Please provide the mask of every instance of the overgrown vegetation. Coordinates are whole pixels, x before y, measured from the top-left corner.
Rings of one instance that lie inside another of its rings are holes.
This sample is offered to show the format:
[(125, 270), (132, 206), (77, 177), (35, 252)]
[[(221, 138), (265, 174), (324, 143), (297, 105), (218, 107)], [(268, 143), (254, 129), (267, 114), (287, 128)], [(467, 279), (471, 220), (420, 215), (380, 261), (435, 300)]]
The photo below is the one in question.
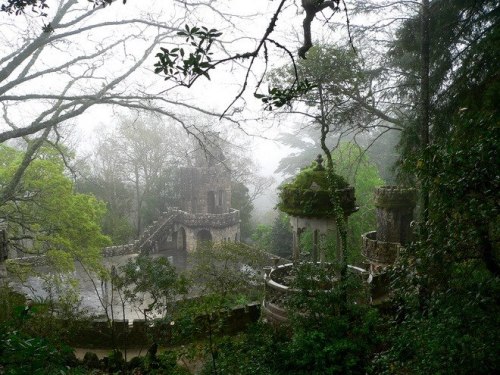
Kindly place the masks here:
[[(30, 254), (44, 253), (61, 271), (72, 271), (75, 259), (109, 282), (122, 299), (160, 313), (161, 319), (147, 322), (151, 333), (159, 332), (146, 356), (128, 361), (116, 348), (104, 361), (89, 353), (82, 362), (77, 361), (67, 343), (87, 317), (80, 313), (74, 284), (60, 274), (45, 277), (47, 300), (31, 302), (7, 288), (0, 289), (0, 374), (93, 374), (106, 373), (181, 374), (189, 371), (210, 374), (493, 374), (500, 370), (498, 335), (500, 326), (499, 199), (499, 74), (500, 19), (497, 1), (433, 0), (430, 26), (431, 42), (430, 101), (430, 141), (422, 140), (422, 115), (416, 106), (420, 93), (420, 42), (414, 32), (421, 24), (419, 17), (409, 17), (398, 31), (389, 55), (391, 67), (399, 69), (398, 88), (383, 99), (399, 99), (386, 120), (403, 128), (399, 165), (400, 181), (417, 185), (429, 199), (415, 225), (415, 239), (401, 252), (391, 272), (392, 294), (387, 309), (377, 309), (368, 304), (366, 285), (358, 277), (346, 272), (343, 259), (341, 278), (328, 267), (306, 263), (296, 266), (290, 295), (285, 301), (290, 321), (279, 328), (262, 321), (237, 333), (226, 327), (232, 307), (262, 299), (262, 254), (253, 248), (227, 242), (199, 249), (188, 275), (181, 276), (167, 261), (141, 257), (112, 273), (105, 270), (100, 263), (100, 249), (109, 242), (98, 226), (104, 214), (104, 205), (91, 196), (74, 193), (72, 181), (65, 175), (64, 160), (51, 148), (39, 147), (14, 187), (8, 190), (27, 154), (3, 144), (0, 148), (0, 182), (4, 199), (0, 208), (1, 219), (7, 220), (11, 243), (29, 244), (18, 249)], [(338, 77), (328, 64), (322, 83), (312, 81), (306, 99), (316, 111), (321, 94), (329, 94), (328, 103), (334, 109), (314, 118), (321, 128), (321, 145), (328, 159), (327, 172), (315, 164), (301, 171), (293, 182), (283, 186), (280, 209), (292, 215), (315, 216), (333, 215), (337, 219), (343, 215), (342, 204), (335, 192), (351, 184), (364, 194), (357, 200), (366, 212), (352, 236), (375, 226), (368, 195), (379, 179), (359, 148), (350, 144), (333, 149), (326, 141), (338, 136), (335, 122), (385, 116), (370, 103), (373, 93), (358, 97), (357, 93), (370, 90), (369, 79), (377, 79), (378, 71), (362, 72), (357, 57), (332, 48), (313, 49), (308, 56), (313, 63), (338, 61)], [(271, 228), (260, 227), (253, 237), (260, 248), (278, 253), (289, 250), (288, 217), (280, 216)], [(333, 163), (344, 153), (347, 166), (359, 161), (358, 177), (349, 176), (341, 163)], [(110, 224), (115, 239), (128, 237), (122, 219)], [(188, 280), (196, 282), (198, 298), (178, 301), (189, 285)], [(9, 265), (24, 278), (29, 274), (21, 264)], [(178, 364), (184, 360), (198, 363), (199, 370)], [(186, 345), (162, 352), (158, 347), (173, 345)], [(308, 74), (323, 67), (310, 64)], [(348, 233), (339, 220), (344, 242)], [(239, 185), (241, 196), (245, 201), (247, 192)], [(334, 251), (334, 244), (326, 242), (327, 251)], [(348, 256), (360, 248), (352, 244)], [(368, 112), (356, 114), (361, 107)], [(145, 154), (138, 152), (136, 162)], [(197, 69), (212, 67), (198, 64)]]

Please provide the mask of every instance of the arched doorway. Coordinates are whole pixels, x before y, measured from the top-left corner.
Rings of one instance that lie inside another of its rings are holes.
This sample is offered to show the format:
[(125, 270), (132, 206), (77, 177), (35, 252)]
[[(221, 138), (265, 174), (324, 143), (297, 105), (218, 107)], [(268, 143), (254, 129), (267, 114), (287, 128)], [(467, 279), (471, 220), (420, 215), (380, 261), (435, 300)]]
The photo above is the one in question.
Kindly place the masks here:
[(187, 265), (187, 250), (186, 235), (186, 231), (184, 227), (180, 227), (176, 233), (176, 257), (175, 265), (181, 269), (185, 269)]
[(197, 240), (197, 250), (202, 248), (204, 247), (211, 246), (212, 240), (212, 236), (209, 230), (203, 229), (199, 231), (198, 232), (196, 236)]
[(178, 231), (175, 233), (177, 234), (176, 237), (177, 240), (176, 247), (178, 251), (186, 252), (187, 247), (186, 244), (186, 232), (184, 228), (185, 227), (180, 227)]

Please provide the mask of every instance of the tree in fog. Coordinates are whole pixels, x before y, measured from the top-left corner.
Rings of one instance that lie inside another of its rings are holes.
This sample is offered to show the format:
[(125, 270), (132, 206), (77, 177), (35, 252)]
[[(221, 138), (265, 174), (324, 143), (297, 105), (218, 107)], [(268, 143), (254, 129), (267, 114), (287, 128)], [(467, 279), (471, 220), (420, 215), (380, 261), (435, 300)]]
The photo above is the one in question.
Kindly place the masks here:
[[(155, 219), (169, 206), (176, 206), (176, 198), (178, 194), (176, 183), (175, 170), (180, 166), (186, 165), (188, 153), (192, 147), (192, 142), (181, 129), (172, 122), (164, 123), (160, 118), (143, 113), (135, 117), (122, 117), (119, 122), (117, 128), (102, 136), (92, 159), (92, 165), (89, 175), (83, 180), (86, 187), (90, 189), (100, 198), (107, 202), (110, 212), (108, 229), (110, 234), (125, 229), (127, 222), (132, 222), (135, 229), (135, 236), (139, 235), (144, 227), (149, 224)], [(121, 241), (127, 238), (114, 238)]]
[(122, 244), (130, 242), (135, 236), (136, 232), (134, 224), (134, 218), (132, 214), (134, 205), (134, 192), (133, 187), (125, 182), (126, 166), (121, 155), (117, 150), (119, 149), (117, 140), (111, 137), (98, 140), (94, 154), (79, 165), (79, 177), (76, 182), (77, 189), (81, 192), (90, 193), (94, 195), (106, 203), (107, 210), (102, 222), (103, 232), (110, 236), (114, 244)]
[[(60, 0), (51, 3), (49, 22), (42, 28), (43, 19), (31, 17), (10, 17), (3, 13), (0, 67), (0, 102), (3, 120), (0, 129), (0, 142), (15, 139), (21, 139), (26, 142), (27, 151), (25, 161), (19, 165), (19, 171), (2, 193), (4, 202), (12, 196), (23, 172), (42, 143), (38, 138), (45, 139), (60, 126), (99, 105), (133, 108), (156, 112), (183, 125), (182, 119), (176, 116), (176, 108), (182, 107), (209, 114), (207, 110), (194, 107), (165, 95), (159, 95), (150, 89), (151, 80), (143, 77), (155, 77), (148, 68), (148, 60), (160, 43), (167, 44), (174, 40), (180, 26), (187, 15), (179, 11), (175, 16), (158, 17), (153, 14), (146, 18), (114, 19), (112, 13), (104, 13), (104, 9), (90, 7), (75, 0)], [(192, 128), (186, 131), (195, 132)]]
[[(19, 183), (19, 188), (11, 199), (0, 207), (0, 217), (4, 218), (7, 229), (9, 247), (20, 256), (38, 254), (47, 255), (50, 264), (54, 265), (56, 270), (66, 272), (74, 269), (74, 260), (97, 271), (100, 267), (101, 249), (109, 243), (108, 238), (101, 233), (100, 222), (105, 211), (104, 204), (90, 195), (75, 193), (72, 181), (64, 173), (64, 161), (55, 149), (48, 144), (38, 150), (36, 159), (28, 166)], [(9, 184), (24, 159), (25, 153), (4, 145), (0, 145), (0, 186), (3, 187)]]

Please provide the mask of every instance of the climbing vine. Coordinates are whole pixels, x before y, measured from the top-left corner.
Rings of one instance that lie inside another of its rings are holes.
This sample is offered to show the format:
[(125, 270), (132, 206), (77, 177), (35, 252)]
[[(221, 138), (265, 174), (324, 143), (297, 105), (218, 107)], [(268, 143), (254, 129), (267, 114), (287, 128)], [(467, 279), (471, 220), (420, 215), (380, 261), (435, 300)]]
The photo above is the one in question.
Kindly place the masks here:
[(347, 270), (347, 228), (344, 211), (342, 204), (340, 193), (341, 189), (338, 184), (338, 176), (334, 172), (333, 167), (331, 164), (327, 166), (327, 176), (329, 183), (329, 193), (331, 205), (331, 213), (334, 218), (340, 238), (343, 255), (341, 261), (341, 276), (343, 279), (346, 274)]

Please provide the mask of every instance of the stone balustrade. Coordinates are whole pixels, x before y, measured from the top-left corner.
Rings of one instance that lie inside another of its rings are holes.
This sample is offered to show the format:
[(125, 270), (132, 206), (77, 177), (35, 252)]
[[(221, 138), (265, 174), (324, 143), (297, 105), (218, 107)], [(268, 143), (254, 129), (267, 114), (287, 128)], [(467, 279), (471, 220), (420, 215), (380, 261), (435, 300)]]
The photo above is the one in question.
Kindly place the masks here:
[(136, 247), (134, 243), (131, 243), (131, 244), (112, 246), (104, 248), (102, 252), (103, 257), (110, 257), (128, 255), (135, 254), (138, 252)]

